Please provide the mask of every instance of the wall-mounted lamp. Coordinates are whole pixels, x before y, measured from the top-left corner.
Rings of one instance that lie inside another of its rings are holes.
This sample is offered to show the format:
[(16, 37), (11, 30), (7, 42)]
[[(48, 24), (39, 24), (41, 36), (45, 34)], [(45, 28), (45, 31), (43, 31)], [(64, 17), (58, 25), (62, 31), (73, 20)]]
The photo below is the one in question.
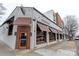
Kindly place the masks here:
[(7, 27), (6, 27), (7, 29), (9, 28)]
[(34, 18), (33, 21), (36, 21)]
[(30, 36), (32, 36), (32, 32), (30, 32)]

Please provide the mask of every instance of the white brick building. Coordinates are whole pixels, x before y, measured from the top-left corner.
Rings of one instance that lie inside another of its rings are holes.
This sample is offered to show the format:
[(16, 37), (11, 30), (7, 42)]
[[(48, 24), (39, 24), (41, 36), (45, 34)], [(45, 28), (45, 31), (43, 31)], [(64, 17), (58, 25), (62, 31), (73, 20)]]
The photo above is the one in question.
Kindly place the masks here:
[(62, 29), (58, 26), (57, 25), (57, 24), (50, 20), (51, 19), (47, 17), (43, 14), (33, 7), (16, 7), (14, 10), (3, 24), (1, 25), (0, 30), (0, 36), (1, 34), (0, 40), (1, 40), (6, 44), (13, 49), (18, 49), (22, 48), (27, 49), (32, 49), (41, 47), (51, 44), (55, 43), (62, 40), (63, 38), (64, 40), (64, 36), (63, 33), (61, 39), (60, 36), (59, 30), (60, 31), (62, 32)]

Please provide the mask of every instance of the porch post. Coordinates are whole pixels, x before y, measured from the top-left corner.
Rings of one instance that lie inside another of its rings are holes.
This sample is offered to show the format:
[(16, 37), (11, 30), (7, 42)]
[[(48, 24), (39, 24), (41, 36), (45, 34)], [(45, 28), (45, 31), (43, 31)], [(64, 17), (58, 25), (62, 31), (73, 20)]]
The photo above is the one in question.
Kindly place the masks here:
[(46, 36), (47, 44), (49, 44), (49, 32), (46, 32)]
[(34, 49), (36, 46), (36, 38), (37, 28), (36, 30), (37, 26), (37, 21), (32, 21), (31, 30), (31, 34), (30, 32), (31, 37), (30, 42), (30, 49)]
[(63, 34), (61, 34), (61, 40), (63, 40)]
[(62, 42), (64, 39), (64, 37), (62, 33)]
[(64, 33), (64, 35), (64, 41), (66, 38)]
[(64, 33), (63, 35), (63, 41), (64, 39)]
[(64, 38), (62, 33), (62, 35), (62, 41)]
[(57, 42), (57, 33), (55, 33), (55, 38)]
[(57, 35), (59, 36), (58, 39), (60, 42), (60, 34)]
[(57, 32), (57, 43), (59, 40), (59, 34)]

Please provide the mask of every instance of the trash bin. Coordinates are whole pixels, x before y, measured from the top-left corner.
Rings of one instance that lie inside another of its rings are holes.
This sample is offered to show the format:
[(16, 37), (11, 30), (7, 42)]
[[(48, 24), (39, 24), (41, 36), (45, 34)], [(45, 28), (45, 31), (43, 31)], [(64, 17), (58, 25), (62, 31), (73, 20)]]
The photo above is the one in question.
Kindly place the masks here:
[(75, 41), (77, 52), (78, 57), (79, 55), (79, 37), (78, 35), (75, 39)]

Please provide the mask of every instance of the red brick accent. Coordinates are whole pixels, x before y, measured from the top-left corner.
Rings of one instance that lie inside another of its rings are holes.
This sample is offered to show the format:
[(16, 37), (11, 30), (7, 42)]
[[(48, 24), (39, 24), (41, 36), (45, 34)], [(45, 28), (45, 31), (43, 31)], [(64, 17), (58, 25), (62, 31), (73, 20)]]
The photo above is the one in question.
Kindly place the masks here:
[(64, 26), (64, 22), (63, 21), (58, 13), (56, 13), (56, 24), (61, 27)]

